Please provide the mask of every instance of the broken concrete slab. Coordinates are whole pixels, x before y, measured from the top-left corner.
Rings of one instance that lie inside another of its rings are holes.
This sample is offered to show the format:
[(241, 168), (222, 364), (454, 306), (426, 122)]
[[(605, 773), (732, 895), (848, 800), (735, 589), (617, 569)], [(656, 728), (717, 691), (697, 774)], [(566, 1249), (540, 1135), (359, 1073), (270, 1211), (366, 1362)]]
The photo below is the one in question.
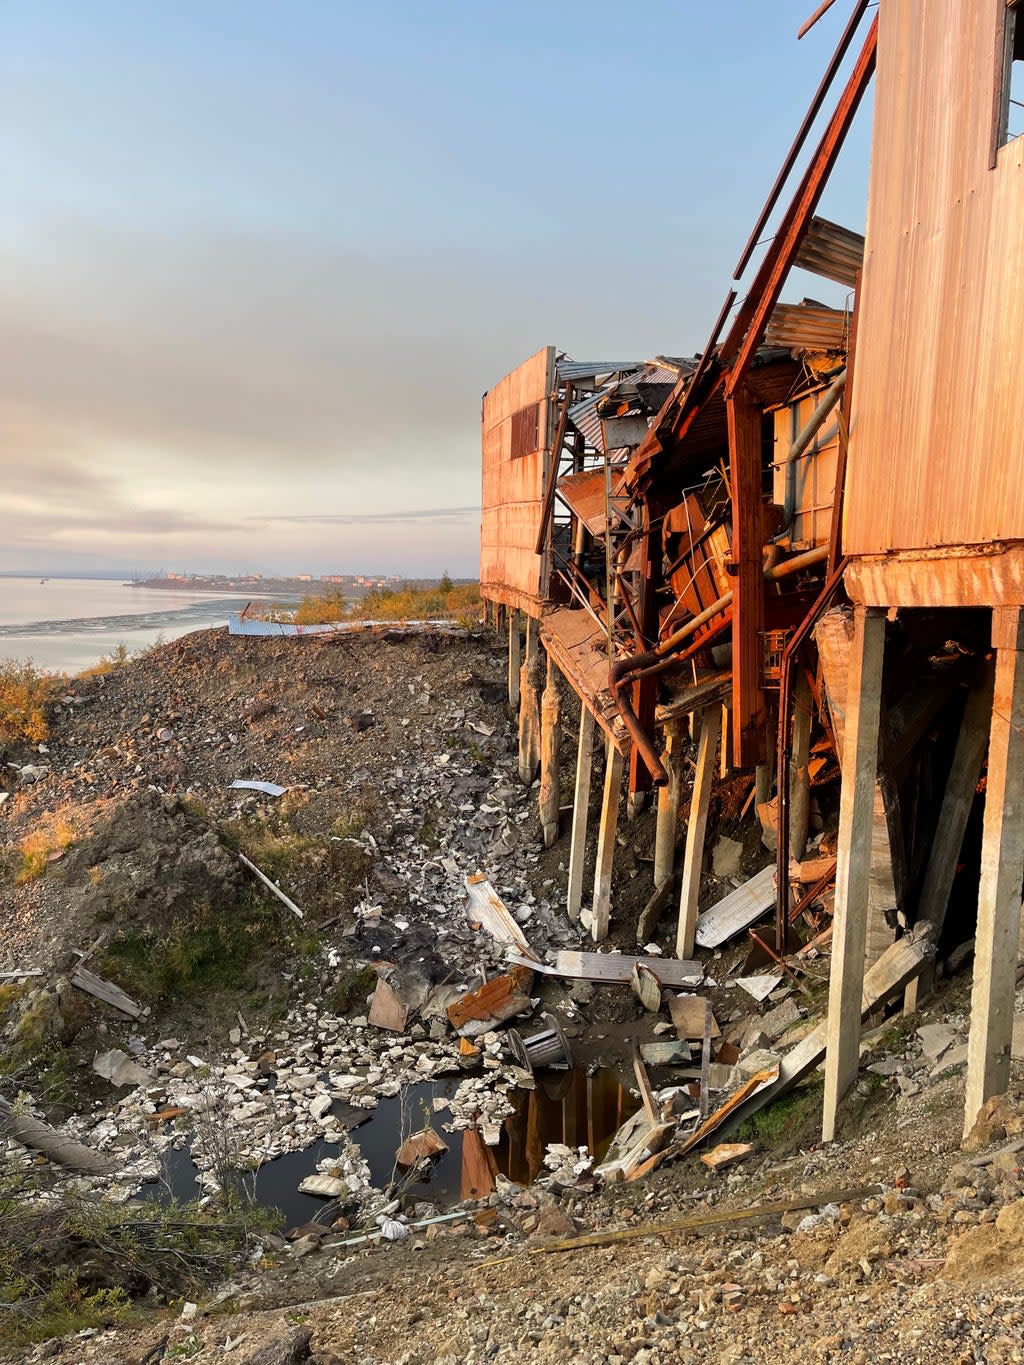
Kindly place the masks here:
[(341, 1196), (348, 1188), (344, 1180), (340, 1178), (322, 1175), (312, 1175), (305, 1177), (300, 1183), (297, 1190), (301, 1193), (331, 1199)]
[(924, 1056), (934, 1061), (939, 1059), (942, 1055), (946, 1051), (958, 1041), (961, 1036), (956, 1029), (949, 1025), (942, 1023), (931, 1023), (917, 1028), (916, 1034), (920, 1042)]
[(692, 1059), (689, 1044), (684, 1040), (644, 1044), (640, 1048), (641, 1059), (648, 1066), (687, 1065)]
[(792, 1025), (801, 1021), (801, 1015), (798, 1007), (792, 999), (787, 999), (773, 1009), (760, 1020), (760, 1030), (772, 1041), (779, 1037)]
[(154, 1078), (151, 1072), (137, 1063), (127, 1054), (119, 1049), (112, 1049), (95, 1055), (92, 1068), (94, 1072), (117, 1086), (137, 1086), (150, 1084)]

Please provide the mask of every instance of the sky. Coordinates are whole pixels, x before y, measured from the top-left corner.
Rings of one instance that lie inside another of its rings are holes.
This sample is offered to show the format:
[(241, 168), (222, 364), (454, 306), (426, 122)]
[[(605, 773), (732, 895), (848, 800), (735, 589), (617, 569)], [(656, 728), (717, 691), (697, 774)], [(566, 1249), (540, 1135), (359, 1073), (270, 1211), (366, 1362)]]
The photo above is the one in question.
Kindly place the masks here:
[[(4, 81), (0, 135), (0, 570), (136, 570), (476, 574), (478, 529), (480, 396), (520, 361), (548, 343), (578, 359), (691, 353), (701, 348), (729, 286), (734, 264), (846, 21), (851, 0), (841, 0), (803, 41), (794, 37), (814, 0), (649, 1), (641, 6), (567, 0), (245, 0), (6, 0), (0, 10)], [(871, 101), (864, 104), (820, 212), (863, 231)], [(786, 297), (826, 296), (824, 282), (793, 279)]]

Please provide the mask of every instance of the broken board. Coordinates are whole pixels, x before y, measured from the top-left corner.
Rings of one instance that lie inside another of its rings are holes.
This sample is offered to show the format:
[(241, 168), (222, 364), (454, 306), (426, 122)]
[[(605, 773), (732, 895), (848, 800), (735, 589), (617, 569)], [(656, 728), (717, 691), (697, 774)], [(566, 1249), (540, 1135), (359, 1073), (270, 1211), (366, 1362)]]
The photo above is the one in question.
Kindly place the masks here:
[(500, 1020), (510, 1017), (509, 1011), (519, 1013), (528, 1002), (525, 998), (532, 981), (531, 969), (521, 966), (514, 966), (508, 973), (491, 979), (482, 986), (458, 999), (448, 1007), (447, 1014), (452, 1027), (458, 1030), (471, 1021)]
[(398, 1033), (404, 1032), (408, 1020), (409, 1008), (399, 997), (395, 991), (383, 977), (379, 977), (370, 1008), (368, 1019), (370, 1025)]
[(769, 865), (697, 918), (696, 943), (708, 949), (719, 946), (763, 917), (775, 905), (774, 865)]
[(127, 994), (114, 984), (98, 976), (80, 965), (75, 967), (71, 975), (72, 985), (106, 1003), (133, 1019), (139, 1019), (143, 1012), (142, 1007), (130, 998)]
[(700, 980), (703, 974), (701, 965), (697, 962), (651, 956), (640, 957), (617, 953), (605, 953), (570, 951), (561, 951), (557, 954), (554, 974), (568, 978), (586, 980), (598, 983), (630, 984), (635, 966), (640, 964), (652, 971), (664, 987), (679, 989)]
[[(691, 995), (680, 995), (674, 997), (670, 996), (668, 1002), (671, 1019), (679, 1039), (696, 1041), (703, 1039), (705, 1024), (705, 1001), (703, 997)], [(711, 1038), (720, 1038), (720, 1029), (712, 1014), (711, 1027)]]
[(498, 943), (508, 945), (524, 956), (532, 960), (536, 956), (515, 920), (484, 874), (476, 874), (465, 877), (465, 886), (468, 897), (467, 916), (472, 922), (477, 923)]

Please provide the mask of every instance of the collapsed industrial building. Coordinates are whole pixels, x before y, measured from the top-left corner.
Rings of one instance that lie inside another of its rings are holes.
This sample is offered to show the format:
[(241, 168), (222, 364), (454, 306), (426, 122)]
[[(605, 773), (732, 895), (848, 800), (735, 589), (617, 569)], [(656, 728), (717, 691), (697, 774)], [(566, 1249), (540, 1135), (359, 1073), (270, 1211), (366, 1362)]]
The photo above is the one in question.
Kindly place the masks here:
[[(832, 945), (828, 1018), (758, 1087), (731, 1096), (732, 1112), (777, 1093), (825, 1058), (823, 1137), (836, 1135), (838, 1104), (856, 1076), (862, 1017), (894, 1001), (913, 1011), (942, 968), (974, 961), (964, 1127), (1008, 1084), (1024, 871), (1024, 395), (1018, 372), (1024, 337), (1024, 142), (1019, 127), (1024, 21), (1014, 0), (940, 0), (926, 15), (918, 0), (886, 0), (875, 15), (859, 0), (735, 271), (735, 282), (704, 347), (691, 355), (579, 362), (546, 345), (483, 396), (481, 585), (493, 625), (509, 633), (509, 697), (519, 708), (520, 776), (539, 781), (540, 818), (548, 845), (560, 837), (560, 677), (581, 702), (566, 910), (601, 943), (614, 923), (614, 858), (619, 810), (658, 803), (653, 879), (638, 941), (675, 906), (677, 959), (773, 918), (757, 935), (766, 953), (782, 966), (811, 932)], [(711, 789), (726, 773), (750, 775), (746, 809), (763, 829), (767, 865), (714, 907), (701, 901)], [(865, 236), (818, 216), (818, 205), (872, 77), (875, 107)], [(597, 851), (588, 858), (588, 806), (598, 730), (606, 753)], [(817, 276), (830, 303), (803, 296), (796, 270)], [(683, 770), (687, 741), (695, 742), (691, 785)]]

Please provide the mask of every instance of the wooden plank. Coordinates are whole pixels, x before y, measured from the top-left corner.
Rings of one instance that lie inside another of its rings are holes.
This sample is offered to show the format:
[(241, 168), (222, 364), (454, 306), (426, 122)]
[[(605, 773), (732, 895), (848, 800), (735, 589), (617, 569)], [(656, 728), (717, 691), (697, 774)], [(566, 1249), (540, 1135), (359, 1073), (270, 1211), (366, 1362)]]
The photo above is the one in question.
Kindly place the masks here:
[(676, 883), (674, 874), (657, 887), (645, 905), (638, 919), (636, 934), (636, 942), (641, 946), (648, 943), (657, 924), (672, 898)]
[(662, 757), (663, 765), (669, 775), (669, 782), (658, 789), (654, 859), (654, 884), (656, 890), (666, 884), (673, 877), (675, 866), (675, 854), (681, 786), (680, 753), (682, 738), (678, 725), (666, 726), (664, 751)]
[(7, 982), (25, 979), (42, 975), (42, 969), (35, 969), (33, 968), (0, 972), (0, 982)]
[(268, 890), (300, 919), (304, 918), (304, 913), (286, 894), (274, 881), (263, 873), (246, 855), (238, 853), (239, 859), (257, 878)]
[(702, 948), (713, 948), (745, 930), (763, 916), (775, 904), (774, 863), (766, 867), (699, 916), (696, 927), (695, 940)]
[(764, 761), (765, 702), (762, 684), (763, 650), (761, 634), (764, 629), (763, 528), (761, 408), (745, 385), (727, 399), (732, 503), (733, 618), (732, 623), (732, 698), (734, 727), (732, 761), (741, 768)]
[(532, 984), (532, 971), (528, 968), (516, 964), (508, 973), (497, 976), (452, 1003), (446, 1010), (450, 1024), (457, 1030), (463, 1028), (469, 1021), (510, 1018), (510, 1011), (519, 1012)]
[[(952, 886), (988, 743), (994, 684), (994, 668), (985, 660), (967, 697), (952, 763), (941, 805), (918, 906), (917, 922), (933, 924), (937, 943), (941, 936)], [(932, 973), (929, 966), (908, 988), (904, 1009), (913, 1013), (921, 998), (932, 990)]]
[[(693, 1041), (702, 1039), (704, 1035), (706, 1013), (705, 1006), (708, 1002), (701, 997), (693, 995), (669, 996), (669, 1010), (678, 1038)], [(712, 1039), (721, 1037), (719, 1026), (712, 1012), (710, 1023)]]
[(637, 1047), (634, 1042), (632, 1058), (632, 1063), (635, 1077), (637, 1081), (643, 1107), (652, 1126), (656, 1126), (663, 1120), (658, 1108), (643, 1061)]
[(134, 1019), (141, 1018), (144, 1009), (117, 986), (93, 973), (80, 964), (74, 968), (71, 977), (71, 984)]
[(484, 874), (467, 875), (464, 882), (468, 898), (467, 917), (473, 922), (478, 923), (496, 942), (513, 947), (527, 958), (532, 960), (536, 956), (519, 926)]
[(994, 611), (992, 638), (996, 659), (985, 804), (966, 1083), (965, 1134), (970, 1131), (985, 1100), (1007, 1089), (1009, 1083), (1017, 954), (1021, 919), (1021, 869), (1024, 864), (1024, 618), (1024, 608), (1007, 608)]
[(834, 1138), (837, 1106), (857, 1073), (860, 1031), (856, 1007), (862, 994), (878, 746), (886, 617), (877, 609), (856, 608), (847, 697), (851, 699), (845, 720), (837, 862), (833, 946), (830, 982), (828, 1048), (822, 1137), (828, 1142)]
[(574, 794), (572, 828), (570, 842), (567, 905), (569, 919), (576, 921), (580, 915), (584, 877), (595, 727), (594, 715), (585, 702), (581, 702), (580, 721)]
[(556, 958), (556, 971), (559, 976), (608, 984), (629, 984), (634, 967), (640, 963), (651, 969), (668, 989), (680, 989), (702, 978), (702, 968), (699, 962), (648, 956), (635, 956), (619, 953), (580, 952), (563, 950), (558, 952)]
[(608, 935), (610, 919), (612, 876), (618, 817), (620, 791), (622, 784), (624, 764), (623, 756), (609, 740), (606, 745), (606, 764), (603, 799), (599, 831), (592, 912), (592, 936), (595, 942), (603, 941)]
[(404, 1032), (409, 1014), (409, 1007), (400, 999), (395, 991), (383, 977), (379, 976), (368, 1016), (368, 1022), (372, 1026), (399, 1033)]
[(545, 848), (551, 848), (558, 839), (560, 804), (560, 756), (561, 734), (560, 702), (556, 671), (552, 658), (548, 654), (545, 687), (541, 698), (540, 715), (540, 775), (539, 808), (543, 839)]
[(702, 1042), (700, 1072), (700, 1093), (699, 1102), (701, 1119), (706, 1118), (710, 1105), (710, 1074), (713, 1015), (710, 1001), (704, 1000), (704, 1016), (702, 1028)]
[(700, 714), (700, 732), (697, 761), (688, 822), (681, 887), (675, 956), (680, 959), (693, 958), (706, 828), (714, 775), (714, 759), (721, 726), (721, 707), (715, 703), (703, 708)]

